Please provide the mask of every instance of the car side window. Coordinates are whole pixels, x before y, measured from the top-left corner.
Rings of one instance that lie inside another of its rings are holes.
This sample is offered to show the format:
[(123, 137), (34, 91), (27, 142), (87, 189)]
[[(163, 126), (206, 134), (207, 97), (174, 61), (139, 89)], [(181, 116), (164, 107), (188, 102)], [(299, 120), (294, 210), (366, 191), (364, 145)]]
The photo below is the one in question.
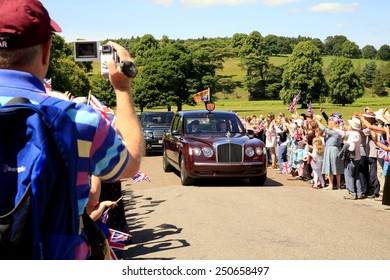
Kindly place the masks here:
[(178, 125), (176, 129), (181, 133), (183, 133), (183, 118), (178, 118)]
[(181, 129), (179, 123), (181, 123), (180, 119), (181, 119), (179, 115), (175, 115), (173, 121), (172, 120), (172, 125), (171, 129), (172, 131), (176, 130), (180, 130), (181, 132)]

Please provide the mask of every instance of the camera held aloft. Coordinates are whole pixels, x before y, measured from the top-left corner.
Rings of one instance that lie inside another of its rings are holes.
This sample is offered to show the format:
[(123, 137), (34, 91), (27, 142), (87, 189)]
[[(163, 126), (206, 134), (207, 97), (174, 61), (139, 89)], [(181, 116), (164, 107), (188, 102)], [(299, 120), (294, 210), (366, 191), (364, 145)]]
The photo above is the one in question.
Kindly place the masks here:
[(115, 50), (109, 45), (101, 45), (99, 41), (78, 41), (74, 43), (74, 58), (76, 62), (95, 61), (101, 61), (101, 75), (106, 78), (108, 78), (108, 67), (107, 63), (111, 57), (112, 58), (124, 74), (130, 78), (134, 78), (137, 74), (138, 71), (135, 65), (132, 61), (120, 61)]

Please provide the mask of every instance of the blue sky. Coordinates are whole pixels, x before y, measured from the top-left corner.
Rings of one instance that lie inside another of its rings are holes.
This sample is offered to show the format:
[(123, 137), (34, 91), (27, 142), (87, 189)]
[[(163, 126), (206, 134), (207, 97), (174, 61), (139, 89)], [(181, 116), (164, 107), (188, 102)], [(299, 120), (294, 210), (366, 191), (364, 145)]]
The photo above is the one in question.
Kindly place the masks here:
[(343, 35), (357, 44), (361, 48), (368, 44), (372, 45), (378, 49), (385, 44), (390, 45), (390, 23), (388, 19), (390, 11), (390, 1), (380, 0), (353, 0), (347, 1), (317, 0), (103, 0), (68, 0), (64, 1), (52, 0), (41, 0), (49, 12), (51, 17), (63, 28), (62, 35), (68, 43), (77, 39), (96, 40), (127, 38), (152, 34), (157, 40), (166, 35), (172, 39), (182, 39), (208, 37), (230, 37), (237, 33), (249, 34), (253, 31), (258, 31), (264, 36), (271, 34), (290, 37), (305, 36), (325, 40), (327, 36)]

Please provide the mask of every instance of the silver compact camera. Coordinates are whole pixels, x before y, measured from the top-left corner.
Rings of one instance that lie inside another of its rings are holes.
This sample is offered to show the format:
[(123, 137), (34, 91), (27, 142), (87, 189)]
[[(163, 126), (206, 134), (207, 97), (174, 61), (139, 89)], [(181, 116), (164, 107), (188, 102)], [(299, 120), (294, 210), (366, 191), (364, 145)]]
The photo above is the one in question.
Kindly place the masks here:
[(99, 52), (100, 50), (101, 68), (101, 74), (103, 77), (108, 79), (109, 73), (108, 69), (108, 65), (107, 63), (111, 57), (113, 59), (115, 63), (118, 63), (119, 61), (116, 51), (113, 49), (111, 45), (101, 45), (100, 48)]

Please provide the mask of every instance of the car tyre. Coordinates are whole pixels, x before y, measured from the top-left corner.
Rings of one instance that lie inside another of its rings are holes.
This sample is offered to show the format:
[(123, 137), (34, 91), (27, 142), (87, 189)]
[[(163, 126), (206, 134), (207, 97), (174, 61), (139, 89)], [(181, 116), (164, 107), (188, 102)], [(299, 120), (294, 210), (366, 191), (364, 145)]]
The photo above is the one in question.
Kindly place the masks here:
[(167, 157), (165, 149), (163, 152), (163, 168), (164, 172), (173, 172), (174, 170), (173, 166), (169, 163)]
[(181, 156), (180, 163), (180, 176), (182, 185), (185, 186), (192, 185), (194, 183), (194, 179), (188, 176), (188, 174), (186, 170), (184, 158), (182, 157)]
[(249, 180), (250, 184), (256, 186), (263, 186), (265, 183), (267, 178), (267, 174), (266, 173), (260, 176), (254, 177), (250, 177)]

